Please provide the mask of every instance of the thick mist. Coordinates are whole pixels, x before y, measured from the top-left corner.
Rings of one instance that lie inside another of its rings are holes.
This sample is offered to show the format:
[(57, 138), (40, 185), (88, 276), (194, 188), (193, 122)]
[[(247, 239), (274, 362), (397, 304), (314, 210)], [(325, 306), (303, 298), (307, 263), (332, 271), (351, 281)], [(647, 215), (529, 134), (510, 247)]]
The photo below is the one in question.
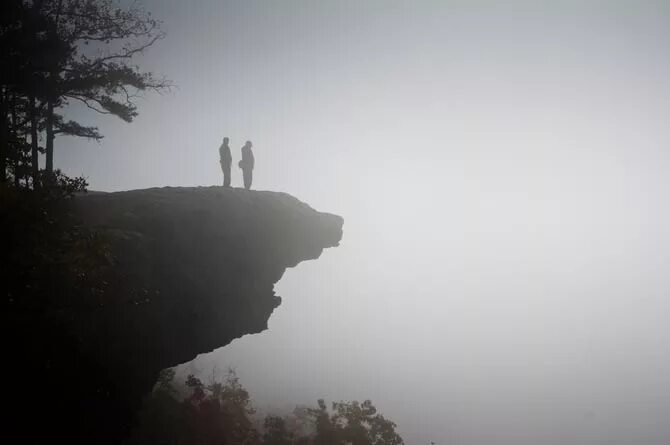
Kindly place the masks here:
[[(186, 366), (206, 374), (214, 366), (233, 366), (259, 405), (281, 407), (327, 399), (371, 399), (386, 416), (396, 421), (407, 443), (544, 445), (563, 444), (670, 444), (670, 357), (667, 325), (670, 253), (668, 118), (670, 107), (670, 7), (664, 2), (636, 1), (545, 2), (213, 1), (144, 0), (148, 10), (165, 22), (166, 40), (146, 53), (145, 67), (164, 73), (179, 86), (173, 92), (142, 104), (140, 117), (131, 125), (105, 118), (95, 122), (106, 136), (100, 145), (67, 139), (57, 141), (57, 166), (74, 175), (86, 172), (93, 190), (122, 190), (155, 186), (219, 185), (218, 145), (228, 135), (236, 166), (244, 140), (253, 140), (256, 159), (254, 188), (289, 192), (316, 208), (345, 217), (342, 246), (285, 274), (276, 291), (284, 297), (266, 332), (241, 339)], [(241, 186), (241, 172), (234, 167), (232, 185)]]

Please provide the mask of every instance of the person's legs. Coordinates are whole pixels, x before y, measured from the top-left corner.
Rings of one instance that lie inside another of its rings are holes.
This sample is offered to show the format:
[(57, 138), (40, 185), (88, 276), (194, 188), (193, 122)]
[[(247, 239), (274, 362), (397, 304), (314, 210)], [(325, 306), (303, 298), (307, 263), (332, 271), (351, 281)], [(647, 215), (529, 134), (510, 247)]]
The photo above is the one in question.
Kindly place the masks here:
[(225, 188), (226, 184), (226, 167), (223, 162), (219, 162), (220, 165), (221, 163), (221, 173), (223, 173), (223, 185)]
[(249, 169), (244, 169), (243, 172), (244, 185), (245, 189), (249, 190), (251, 186), (252, 182), (252, 173), (253, 171)]
[(222, 165), (222, 168), (224, 177), (224, 181), (223, 183), (224, 187), (230, 187), (231, 181), (231, 166), (229, 165)]

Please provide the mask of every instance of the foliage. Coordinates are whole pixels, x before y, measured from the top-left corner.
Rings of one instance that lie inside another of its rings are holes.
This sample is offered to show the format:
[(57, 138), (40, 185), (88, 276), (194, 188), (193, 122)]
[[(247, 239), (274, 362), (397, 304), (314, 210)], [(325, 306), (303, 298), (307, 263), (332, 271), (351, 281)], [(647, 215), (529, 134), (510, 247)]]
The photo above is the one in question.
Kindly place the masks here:
[[(101, 412), (118, 414), (125, 401), (117, 396), (116, 384), (82, 346), (81, 338), (73, 329), (63, 329), (75, 311), (98, 311), (108, 295), (109, 272), (115, 262), (108, 240), (96, 232), (77, 225), (70, 212), (74, 194), (85, 190), (85, 179), (69, 179), (57, 172), (55, 179), (37, 190), (0, 186), (0, 225), (3, 229), (3, 247), (0, 252), (2, 311), (7, 332), (12, 334), (5, 343), (5, 352), (15, 363), (7, 367), (8, 381), (18, 382), (25, 381), (40, 382), (35, 385), (9, 385), (7, 390), (12, 409), (7, 423), (10, 429), (8, 437), (20, 434), (26, 443), (41, 443), (50, 438), (71, 434), (69, 419), (78, 418), (78, 438), (73, 438), (72, 443), (91, 442), (81, 438), (110, 437), (109, 442), (124, 434), (122, 420), (117, 414), (117, 425), (112, 424)], [(40, 428), (35, 428), (34, 401), (44, 396), (46, 387), (50, 401), (58, 405), (58, 409), (40, 419)], [(86, 406), (81, 403), (82, 398), (87, 401)]]
[(174, 370), (167, 370), (160, 375), (153, 393), (145, 402), (138, 426), (133, 433), (130, 444), (193, 444), (198, 445), (233, 444), (262, 445), (402, 445), (403, 441), (395, 431), (396, 425), (379, 414), (371, 401), (335, 402), (330, 412), (324, 401), (319, 399), (317, 407), (298, 407), (289, 416), (267, 415), (261, 425), (256, 425), (253, 417), (256, 412), (252, 406), (249, 394), (233, 370), (229, 370), (225, 380), (218, 382), (213, 380), (208, 386), (191, 374), (184, 381), (185, 396), (179, 397), (180, 392), (174, 385)]
[(38, 162), (40, 153), (46, 154), (46, 173), (53, 174), (54, 139), (61, 134), (98, 140), (103, 137), (97, 129), (66, 118), (58, 111), (73, 103), (77, 103), (98, 114), (113, 115), (129, 123), (138, 115), (136, 101), (146, 91), (160, 92), (170, 88), (170, 82), (149, 72), (141, 71), (134, 61), (137, 57), (164, 37), (160, 23), (135, 3), (126, 8), (117, 0), (3, 0), (0, 4), (0, 89), (0, 183), (5, 183), (11, 173), (15, 186), (31, 184), (34, 189), (39, 186)]
[(189, 394), (181, 400), (176, 397), (179, 392), (173, 385), (174, 371), (163, 371), (153, 393), (146, 401), (140, 416), (140, 425), (133, 433), (130, 444), (156, 444), (163, 443), (203, 445), (228, 443), (233, 444), (260, 444), (259, 434), (252, 424), (251, 416), (255, 413), (248, 393), (231, 369), (224, 381), (206, 385), (199, 379), (192, 375), (188, 376), (184, 384)]
[(54, 186), (47, 188), (47, 190), (57, 192), (62, 197), (72, 198), (77, 193), (84, 193), (87, 191), (88, 183), (85, 177), (76, 177), (72, 178), (65, 175), (60, 170), (56, 170), (49, 178), (53, 183)]
[(294, 443), (294, 434), (287, 429), (286, 421), (283, 417), (269, 415), (265, 418), (264, 425), (265, 431), (263, 437), (263, 445), (290, 445)]
[(87, 184), (85, 178), (70, 178), (57, 171), (37, 190), (0, 186), (0, 224), (4, 229), (5, 242), (0, 257), (4, 274), (3, 289), (7, 297), (5, 303), (10, 311), (21, 311), (28, 307), (46, 309), (52, 300), (58, 299), (60, 305), (72, 304), (76, 301), (87, 306), (97, 302), (107, 285), (106, 273), (115, 261), (107, 241), (100, 234), (80, 226), (70, 216), (68, 203), (78, 193), (85, 193)]

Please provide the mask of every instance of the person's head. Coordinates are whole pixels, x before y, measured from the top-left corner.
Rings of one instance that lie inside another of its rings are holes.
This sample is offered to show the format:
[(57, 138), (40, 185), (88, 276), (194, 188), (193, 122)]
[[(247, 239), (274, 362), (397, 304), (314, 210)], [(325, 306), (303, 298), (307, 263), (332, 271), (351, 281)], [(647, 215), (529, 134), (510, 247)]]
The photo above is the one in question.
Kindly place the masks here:
[(252, 144), (251, 141), (246, 141), (245, 146), (250, 148), (251, 146), (252, 148)]
[(226, 145), (228, 145), (229, 141), (229, 138), (228, 137), (224, 137), (223, 139), (223, 143)]

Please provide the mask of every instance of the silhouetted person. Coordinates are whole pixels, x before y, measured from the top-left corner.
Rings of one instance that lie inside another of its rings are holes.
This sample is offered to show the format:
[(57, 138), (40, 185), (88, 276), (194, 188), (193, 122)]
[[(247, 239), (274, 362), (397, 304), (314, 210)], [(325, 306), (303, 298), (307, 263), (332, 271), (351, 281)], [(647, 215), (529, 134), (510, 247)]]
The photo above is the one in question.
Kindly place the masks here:
[(232, 157), (229, 145), (229, 138), (224, 136), (223, 142), (219, 149), (221, 169), (222, 169), (224, 179), (223, 180), (223, 187), (230, 187), (231, 179), (231, 171)]
[(251, 149), (252, 145), (251, 141), (247, 141), (241, 149), (242, 158), (238, 165), (242, 169), (243, 173), (244, 187), (248, 190), (250, 189), (252, 182), (254, 165), (255, 161), (253, 153)]

